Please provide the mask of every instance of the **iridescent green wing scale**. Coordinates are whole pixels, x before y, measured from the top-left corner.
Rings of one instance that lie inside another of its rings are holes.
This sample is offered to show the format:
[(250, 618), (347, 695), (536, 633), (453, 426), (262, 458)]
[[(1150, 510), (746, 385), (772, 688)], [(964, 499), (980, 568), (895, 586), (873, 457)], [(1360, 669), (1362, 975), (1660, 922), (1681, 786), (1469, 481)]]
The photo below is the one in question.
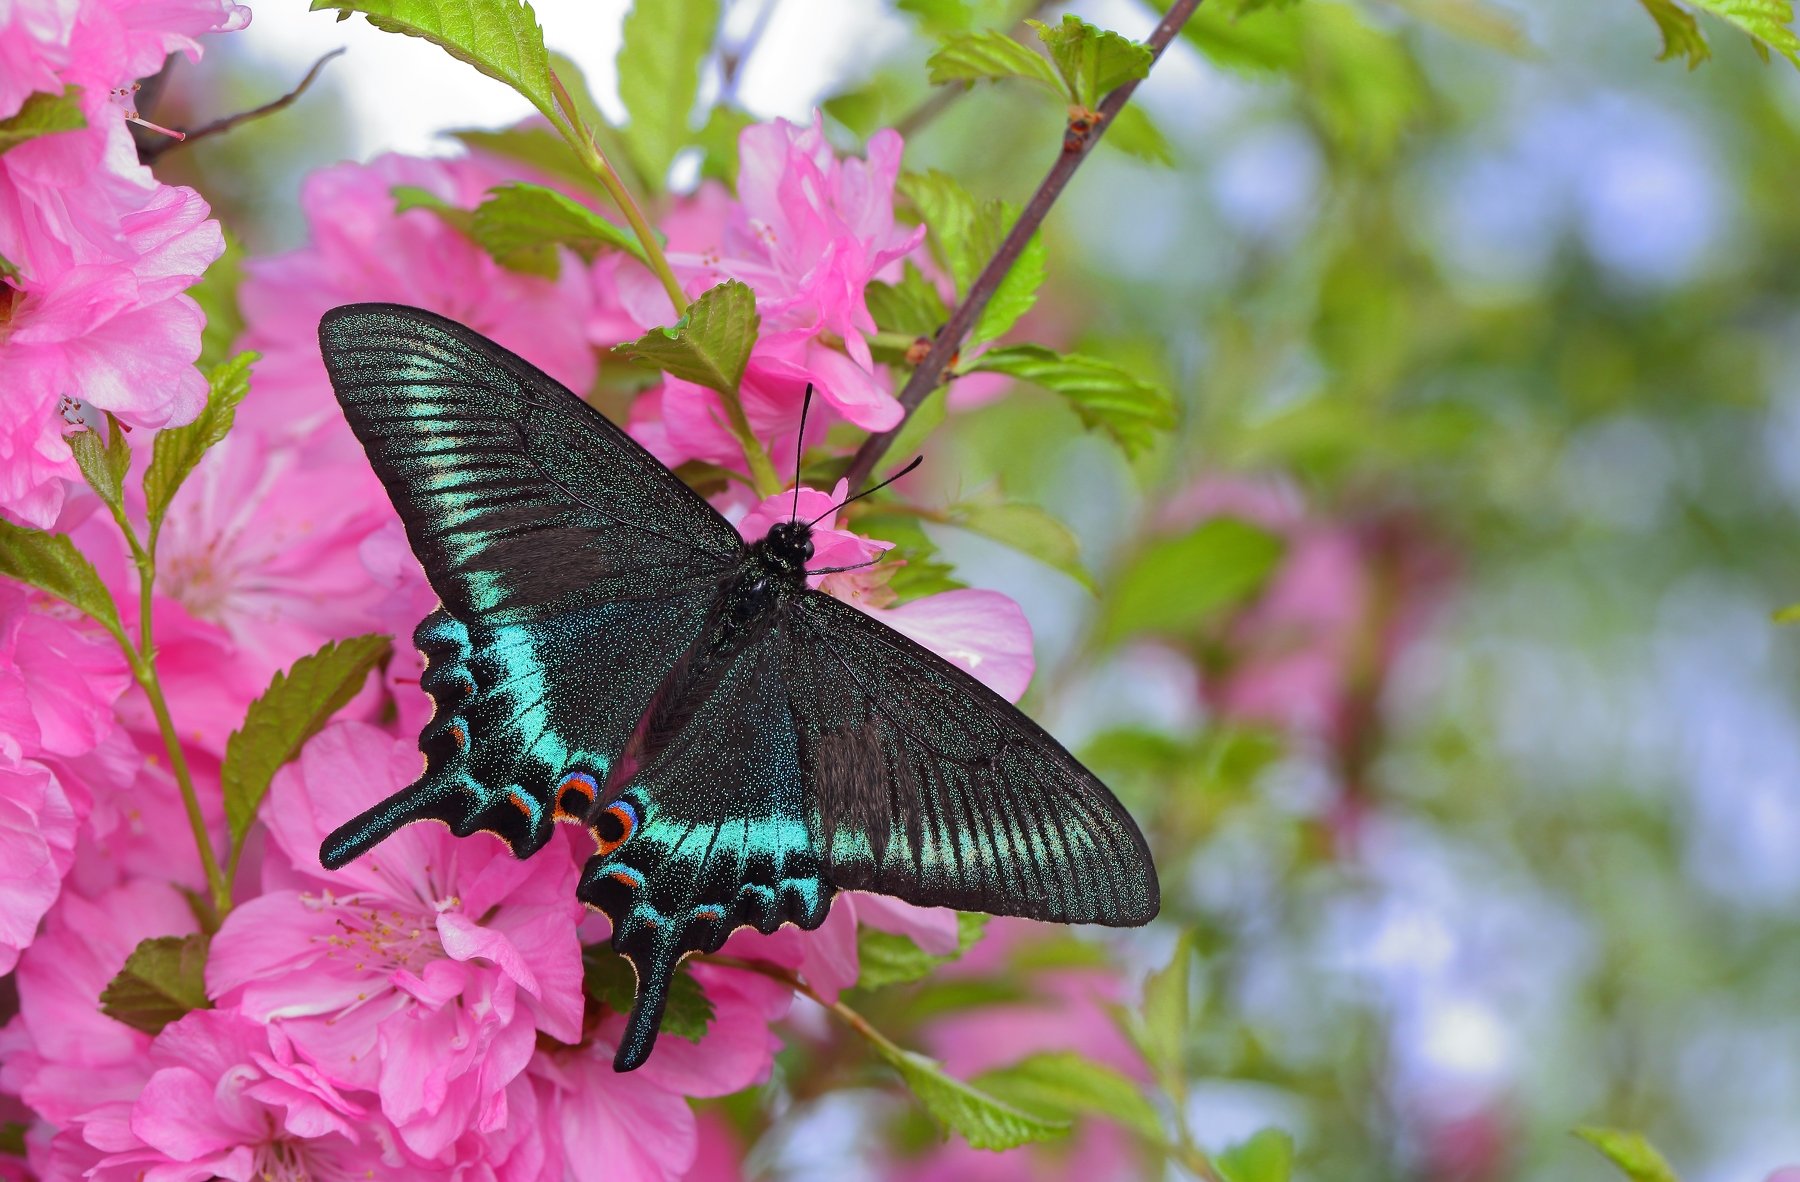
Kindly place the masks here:
[(428, 662), (421, 682), (437, 707), (420, 740), (426, 767), (418, 782), (332, 832), (320, 853), (324, 866), (341, 866), (411, 820), (439, 819), (461, 836), (482, 828), (500, 835), (522, 858), (547, 842), (554, 819), (583, 817), (654, 690), (695, 636), (743, 545), (728, 522), (618, 428), (537, 368), (464, 327), (427, 311), (369, 303), (333, 309), (319, 326), (322, 352), (338, 401), (393, 502), (441, 605), (414, 634)]

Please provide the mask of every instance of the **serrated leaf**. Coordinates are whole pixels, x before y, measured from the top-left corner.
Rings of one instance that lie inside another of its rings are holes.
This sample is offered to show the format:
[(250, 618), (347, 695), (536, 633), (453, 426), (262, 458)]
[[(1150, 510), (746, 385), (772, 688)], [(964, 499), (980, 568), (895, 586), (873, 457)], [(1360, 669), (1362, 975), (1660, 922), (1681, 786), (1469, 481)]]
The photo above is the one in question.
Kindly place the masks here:
[(244, 352), (213, 367), (208, 376), (209, 389), (207, 403), (194, 422), (159, 432), (153, 443), (152, 458), (143, 480), (152, 550), (174, 495), (208, 450), (224, 439), (234, 423), (236, 409), (248, 393), (251, 367), (260, 357), (254, 352)]
[(1002, 1150), (1057, 1137), (1068, 1131), (1070, 1122), (1026, 1112), (946, 1073), (937, 1061), (881, 1040), (875, 1044), (885, 1060), (893, 1066), (913, 1093), (940, 1124), (962, 1136), (974, 1149)]
[(1027, 21), (1047, 48), (1073, 102), (1092, 110), (1101, 97), (1126, 82), (1146, 77), (1155, 57), (1148, 48), (1114, 32), (1100, 29), (1072, 14), (1067, 14), (1057, 26), (1036, 20)]
[(157, 1035), (165, 1026), (194, 1010), (212, 1006), (205, 993), (204, 972), (210, 941), (205, 934), (149, 938), (139, 943), (99, 996), (102, 1013), (147, 1034)]
[(673, 326), (655, 329), (637, 340), (615, 346), (614, 354), (655, 367), (674, 376), (725, 393), (736, 394), (761, 324), (751, 289), (737, 280), (728, 280), (704, 292), (690, 304), (686, 314)]
[(122, 425), (108, 412), (105, 417), (106, 432), (88, 429), (66, 438), (77, 465), (90, 486), (115, 513), (122, 508), (124, 479), (130, 468), (132, 453)]
[(1689, 0), (1693, 6), (1732, 24), (1751, 37), (1761, 53), (1770, 48), (1781, 54), (1796, 66), (1800, 68), (1800, 37), (1792, 27), (1794, 16), (1791, 0)]
[(209, 370), (229, 358), (231, 347), (243, 331), (244, 321), (238, 301), (238, 293), (243, 277), (243, 249), (235, 235), (228, 230), (224, 232), (225, 250), (207, 269), (196, 284), (186, 291), (199, 305), (205, 317), (201, 340), (201, 349), (196, 365), (203, 370)]
[(375, 28), (425, 39), (490, 77), (503, 82), (525, 97), (560, 130), (568, 125), (556, 102), (542, 30), (530, 5), (522, 0), (312, 0), (310, 11), (332, 10), (342, 14), (361, 13)]
[(1251, 523), (1230, 517), (1214, 517), (1184, 535), (1154, 541), (1131, 560), (1113, 583), (1101, 632), (1109, 644), (1142, 633), (1189, 635), (1225, 611), (1255, 596), (1278, 567), (1286, 548), (1281, 538)]
[(1678, 57), (1685, 58), (1690, 70), (1711, 57), (1711, 50), (1699, 28), (1695, 15), (1672, 0), (1640, 0), (1641, 4), (1655, 22), (1661, 34), (1663, 49), (1656, 60), (1665, 61)]
[(123, 643), (124, 634), (113, 598), (93, 566), (76, 548), (68, 536), (22, 527), (0, 518), (0, 574), (30, 585), (70, 604), (98, 622)]
[(1101, 141), (1147, 162), (1170, 166), (1174, 163), (1173, 151), (1165, 136), (1145, 110), (1139, 106), (1129, 104), (1118, 110)]
[(960, 912), (957, 917), (959, 941), (955, 952), (936, 954), (927, 952), (908, 937), (865, 926), (858, 929), (859, 974), (857, 988), (871, 989), (919, 980), (941, 965), (958, 959), (979, 939), (990, 917), (982, 913)]
[[(636, 975), (628, 961), (606, 945), (591, 945), (582, 948), (584, 995), (620, 1015), (630, 1013), (636, 992)], [(695, 1043), (704, 1037), (715, 1015), (714, 1006), (684, 961), (677, 969), (671, 982), (661, 1027), (663, 1032)]]
[(1038, 506), (1017, 503), (965, 504), (950, 509), (951, 520), (966, 529), (993, 539), (1068, 575), (1091, 591), (1098, 591), (1093, 578), (1081, 562), (1079, 541), (1069, 527)]
[(1278, 1128), (1265, 1128), (1252, 1135), (1249, 1139), (1222, 1152), (1214, 1158), (1214, 1165), (1225, 1182), (1290, 1182), (1295, 1149), (1291, 1136)]
[(955, 82), (991, 81), (1009, 78), (1020, 78), (1039, 83), (1059, 95), (1064, 92), (1055, 68), (1047, 58), (1003, 32), (996, 30), (986, 30), (952, 36), (946, 39), (928, 60), (929, 80), (934, 86)]
[(994, 1095), (1027, 1110), (1069, 1120), (1082, 1115), (1102, 1116), (1152, 1139), (1161, 1139), (1164, 1130), (1156, 1108), (1135, 1081), (1111, 1068), (1073, 1052), (1048, 1052), (1034, 1055), (1011, 1066), (979, 1075), (973, 1082)]
[[(938, 557), (938, 549), (915, 516), (877, 511), (861, 512), (856, 518), (856, 529), (867, 536), (895, 542), (900, 560), (890, 558), (881, 565), (893, 569), (886, 584), (898, 603), (908, 602), (944, 591), (966, 588), (967, 584), (955, 578), (953, 568)], [(906, 450), (895, 450), (893, 454), (904, 455)]]
[(1680, 1182), (1678, 1175), (1664, 1157), (1639, 1133), (1596, 1126), (1584, 1126), (1573, 1130), (1574, 1134), (1595, 1147), (1633, 1182)]
[(560, 192), (539, 185), (520, 182), (496, 187), (473, 213), (472, 237), (500, 262), (534, 251), (553, 251), (556, 246), (568, 246), (589, 262), (603, 249), (616, 247), (643, 261), (647, 257), (635, 236)]
[(297, 756), (305, 742), (323, 728), (333, 715), (356, 695), (370, 670), (388, 657), (392, 647), (388, 636), (371, 634), (328, 643), (315, 653), (299, 658), (287, 673), (277, 673), (266, 691), (250, 704), (243, 726), (229, 737), (221, 770), (221, 785), (234, 847), (242, 842), (278, 768)]
[(1041, 346), (1025, 345), (990, 350), (972, 363), (969, 370), (1001, 373), (1029, 381), (1064, 396), (1088, 428), (1104, 430), (1130, 455), (1138, 455), (1152, 447), (1159, 435), (1173, 427), (1175, 420), (1174, 399), (1166, 390), (1111, 363), (1079, 354), (1058, 354)]
[[(959, 295), (964, 295), (1001, 244), (1018, 215), (1018, 207), (998, 200), (979, 202), (948, 174), (935, 170), (922, 174), (907, 174), (899, 180), (900, 193), (915, 207), (928, 227), (934, 251), (952, 277)], [(1047, 252), (1040, 233), (1033, 237), (1002, 280), (963, 347), (970, 350), (1003, 334), (1032, 306), (1047, 270)]]
[(17, 112), (0, 122), (0, 154), (40, 136), (81, 129), (87, 126), (80, 104), (81, 87), (70, 85), (60, 94), (39, 92), (28, 95)]
[(690, 121), (698, 93), (701, 63), (709, 52), (720, 22), (720, 0), (636, 0), (624, 22), (622, 41), (617, 60), (619, 95), (630, 117), (621, 134), (640, 173), (651, 186), (661, 190), (674, 157), (691, 139)]
[(896, 0), (895, 9), (914, 15), (922, 31), (935, 36), (967, 29), (975, 19), (975, 12), (967, 0)]

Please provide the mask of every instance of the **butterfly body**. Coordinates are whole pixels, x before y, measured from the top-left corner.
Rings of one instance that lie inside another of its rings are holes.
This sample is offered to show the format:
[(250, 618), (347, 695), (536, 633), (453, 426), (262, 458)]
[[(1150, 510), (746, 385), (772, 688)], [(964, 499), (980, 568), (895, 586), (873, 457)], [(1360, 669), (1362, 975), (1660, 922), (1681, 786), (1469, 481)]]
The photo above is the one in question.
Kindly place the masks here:
[(326, 314), (321, 343), (339, 401), (399, 512), (441, 604), (415, 631), (435, 712), (420, 736), (426, 766), (418, 782), (328, 836), (321, 863), (341, 866), (411, 820), (440, 820), (460, 836), (487, 829), (524, 857), (543, 847), (559, 821), (585, 826), (596, 842), (576, 893), (612, 919), (614, 947), (638, 970), (638, 995), (614, 1061), (624, 1071), (650, 1055), (673, 974), (684, 955), (716, 950), (736, 928), (819, 927), (839, 889), (877, 890), (916, 902), (1074, 922), (1143, 924), (1157, 911), (1157, 883), (1140, 832), (1103, 786), (1045, 733), (970, 676), (853, 608), (807, 586), (812, 529), (796, 519), (752, 543), (618, 429), (537, 369), (462, 326), (416, 309), (357, 304)]

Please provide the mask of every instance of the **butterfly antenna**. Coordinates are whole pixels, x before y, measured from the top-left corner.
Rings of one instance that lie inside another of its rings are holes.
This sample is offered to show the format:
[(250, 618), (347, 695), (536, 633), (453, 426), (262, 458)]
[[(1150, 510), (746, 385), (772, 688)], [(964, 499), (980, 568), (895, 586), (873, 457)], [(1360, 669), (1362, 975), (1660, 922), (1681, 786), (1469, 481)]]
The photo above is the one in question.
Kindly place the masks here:
[(923, 461), (923, 455), (916, 457), (904, 467), (879, 483), (845, 499), (809, 522), (809, 526), (814, 524), (849, 504), (884, 488), (905, 476), (918, 467)]
[(801, 463), (804, 447), (804, 430), (814, 388), (813, 384), (809, 382), (805, 389), (796, 446), (795, 483), (793, 493), (793, 506), (789, 521), (797, 521), (798, 502), (801, 480)]

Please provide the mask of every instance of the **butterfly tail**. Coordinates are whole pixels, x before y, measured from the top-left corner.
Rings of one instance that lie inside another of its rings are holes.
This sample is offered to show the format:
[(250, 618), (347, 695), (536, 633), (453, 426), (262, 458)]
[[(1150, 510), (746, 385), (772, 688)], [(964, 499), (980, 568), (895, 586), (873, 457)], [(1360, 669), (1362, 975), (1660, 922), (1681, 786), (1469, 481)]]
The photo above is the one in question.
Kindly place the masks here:
[(452, 818), (443, 808), (442, 792), (421, 783), (393, 795), (337, 828), (323, 840), (320, 852), (320, 864), (329, 871), (340, 868), (363, 854), (405, 825), (418, 820), (435, 819), (448, 821)]
[(614, 947), (629, 959), (637, 975), (636, 997), (614, 1059), (615, 1072), (629, 1072), (643, 1065), (653, 1050), (663, 1017), (672, 980), (684, 952), (677, 940), (665, 936), (646, 940), (631, 940), (629, 948)]

